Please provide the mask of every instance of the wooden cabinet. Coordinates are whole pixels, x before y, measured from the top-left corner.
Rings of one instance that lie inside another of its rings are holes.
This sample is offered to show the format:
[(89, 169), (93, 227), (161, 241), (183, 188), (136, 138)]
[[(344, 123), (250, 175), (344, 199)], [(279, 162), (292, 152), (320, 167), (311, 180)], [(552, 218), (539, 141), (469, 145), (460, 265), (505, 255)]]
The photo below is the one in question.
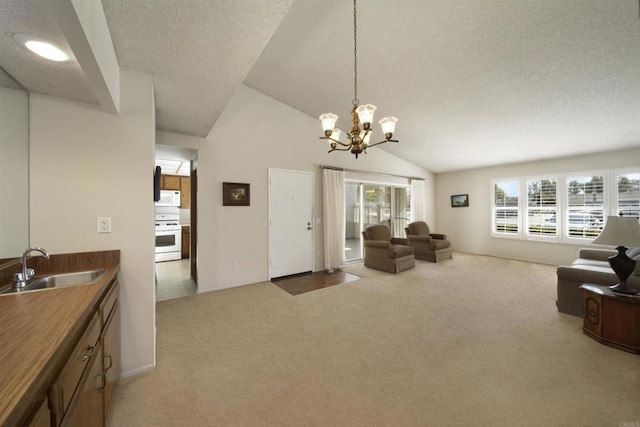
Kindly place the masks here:
[(81, 427), (104, 426), (114, 389), (117, 383), (120, 371), (120, 326), (119, 285), (115, 279), (106, 293), (99, 306), (92, 316), (82, 336), (79, 340), (57, 379), (51, 387), (49, 393), (53, 425), (77, 426)]
[(185, 208), (190, 208), (190, 177), (186, 176), (170, 175), (161, 175), (161, 190), (179, 190), (181, 193), (181, 203), (180, 208), (187, 209)]
[(104, 375), (102, 369), (102, 348), (98, 345), (85, 371), (81, 384), (76, 392), (77, 398), (74, 406), (69, 409), (63, 420), (63, 425), (71, 427), (103, 427), (105, 419), (105, 413), (103, 401)]
[(181, 208), (190, 208), (190, 177), (181, 176), (180, 179), (181, 202)]
[(161, 184), (160, 186), (162, 190), (180, 190), (181, 183), (180, 176), (174, 175), (161, 175)]
[(101, 337), (104, 352), (103, 361), (104, 383), (104, 401), (105, 415), (107, 414), (111, 404), (111, 399), (119, 378), (121, 365), (120, 352), (121, 349), (120, 340), (121, 333), (120, 328), (120, 307), (118, 299), (118, 294), (119, 290), (116, 285), (112, 293), (112, 299), (113, 303), (105, 309), (108, 313)]
[(48, 405), (49, 400), (45, 398), (45, 399), (40, 406), (38, 410), (32, 419), (28, 426), (31, 427), (51, 427), (51, 412)]
[(583, 332), (587, 335), (603, 344), (636, 354), (640, 354), (640, 296), (615, 293), (606, 286), (583, 284), (581, 288), (583, 295)]
[(87, 377), (83, 377), (88, 365), (93, 364), (99, 342), (100, 328), (100, 322), (97, 312), (92, 317), (87, 328), (72, 352), (70, 357), (63, 368), (58, 378), (51, 388), (50, 394), (51, 406), (54, 416), (53, 418), (55, 425), (60, 425), (64, 417), (70, 418), (70, 414), (77, 403), (79, 396), (76, 390), (82, 388)]
[(189, 258), (190, 252), (190, 227), (188, 226), (182, 226), (181, 243), (181, 255), (182, 259), (186, 259)]

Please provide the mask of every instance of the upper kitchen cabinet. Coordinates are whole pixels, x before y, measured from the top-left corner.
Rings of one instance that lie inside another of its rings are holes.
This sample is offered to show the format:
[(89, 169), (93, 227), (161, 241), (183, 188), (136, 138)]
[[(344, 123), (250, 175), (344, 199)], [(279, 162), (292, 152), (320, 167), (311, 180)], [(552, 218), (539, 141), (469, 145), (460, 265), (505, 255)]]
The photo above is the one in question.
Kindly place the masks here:
[(190, 208), (190, 178), (188, 177), (181, 176), (180, 179), (181, 202), (181, 208)]
[(176, 175), (164, 175), (164, 173), (161, 177), (161, 190), (180, 190), (181, 182), (181, 177)]

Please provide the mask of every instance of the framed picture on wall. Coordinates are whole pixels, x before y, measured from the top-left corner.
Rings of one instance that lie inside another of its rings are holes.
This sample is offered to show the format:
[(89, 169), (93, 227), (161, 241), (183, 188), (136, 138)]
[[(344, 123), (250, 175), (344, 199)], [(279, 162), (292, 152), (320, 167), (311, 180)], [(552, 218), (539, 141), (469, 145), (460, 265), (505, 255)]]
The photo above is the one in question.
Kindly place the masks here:
[(469, 203), (468, 194), (461, 194), (457, 195), (452, 195), (451, 198), (451, 206), (454, 207), (468, 207)]
[(235, 183), (223, 182), (223, 206), (250, 206), (250, 184), (246, 183)]

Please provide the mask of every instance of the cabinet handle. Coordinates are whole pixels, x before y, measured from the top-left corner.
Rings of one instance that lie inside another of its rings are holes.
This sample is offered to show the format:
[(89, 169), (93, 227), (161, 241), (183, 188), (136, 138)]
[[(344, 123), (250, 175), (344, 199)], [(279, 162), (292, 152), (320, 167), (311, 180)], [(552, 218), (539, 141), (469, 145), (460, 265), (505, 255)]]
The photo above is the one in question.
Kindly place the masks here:
[(589, 310), (588, 314), (590, 317), (594, 317), (596, 313), (593, 307), (592, 306)]
[(97, 376), (99, 376), (101, 379), (101, 384), (98, 389), (101, 390), (105, 389), (106, 385), (105, 374), (104, 372), (100, 371)]
[(81, 360), (84, 361), (88, 360), (93, 354), (95, 350), (95, 346), (87, 346), (87, 349), (85, 354), (82, 358)]
[(109, 366), (107, 367), (105, 367), (105, 371), (106, 371), (112, 368), (113, 364), (112, 363), (112, 356), (110, 355), (106, 355), (105, 357), (105, 361), (106, 361), (108, 357), (109, 362)]

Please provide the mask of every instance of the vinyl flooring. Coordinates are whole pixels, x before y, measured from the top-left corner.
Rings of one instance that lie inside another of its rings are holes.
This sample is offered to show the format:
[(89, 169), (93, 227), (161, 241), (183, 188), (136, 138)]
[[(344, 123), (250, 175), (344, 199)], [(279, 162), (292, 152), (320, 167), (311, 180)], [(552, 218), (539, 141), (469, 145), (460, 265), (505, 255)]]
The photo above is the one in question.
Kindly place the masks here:
[(159, 302), (195, 294), (197, 293), (195, 282), (190, 277), (190, 264), (189, 259), (181, 259), (183, 260), (159, 262), (155, 264), (156, 272), (156, 301)]

